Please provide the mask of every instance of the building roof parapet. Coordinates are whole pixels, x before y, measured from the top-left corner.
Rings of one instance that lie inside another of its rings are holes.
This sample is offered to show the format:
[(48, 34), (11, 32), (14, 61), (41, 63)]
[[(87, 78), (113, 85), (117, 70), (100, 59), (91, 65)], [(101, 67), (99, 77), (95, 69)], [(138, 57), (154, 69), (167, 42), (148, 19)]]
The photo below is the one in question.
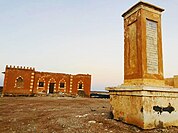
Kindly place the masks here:
[(92, 76), (89, 74), (72, 74), (60, 73), (48, 72), (44, 72), (36, 71), (36, 73), (47, 74), (56, 74), (57, 76), (57, 74), (69, 76)]
[(35, 68), (33, 67), (28, 67), (22, 66), (18, 66), (6, 65), (6, 69), (16, 69), (27, 70), (31, 70), (35, 71)]
[(48, 74), (53, 74), (57, 75), (57, 74), (69, 76), (92, 76), (89, 74), (72, 74), (60, 73), (48, 72), (44, 72), (36, 71), (34, 70), (36, 69), (32, 67), (18, 66), (6, 65), (6, 69), (13, 69), (24, 70), (28, 70), (35, 71), (36, 72), (34, 73)]
[(44, 72), (36, 71), (36, 73), (47, 74), (58, 74), (65, 75), (69, 75), (71, 74), (61, 73), (49, 72)]

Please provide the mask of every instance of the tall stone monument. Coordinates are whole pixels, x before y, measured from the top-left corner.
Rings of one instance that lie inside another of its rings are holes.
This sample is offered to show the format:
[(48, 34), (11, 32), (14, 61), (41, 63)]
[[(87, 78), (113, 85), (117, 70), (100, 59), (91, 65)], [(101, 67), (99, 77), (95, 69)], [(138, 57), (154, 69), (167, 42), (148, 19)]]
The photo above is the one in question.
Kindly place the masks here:
[(147, 3), (141, 2), (140, 2), (134, 6), (122, 15), (124, 18), (124, 40), (125, 43), (124, 48), (124, 64), (124, 83), (127, 84), (136, 84), (140, 85), (144, 84), (149, 85), (164, 85), (163, 74), (162, 48), (161, 24), (161, 12), (165, 10)]
[(114, 119), (123, 121), (124, 122), (135, 125), (144, 129), (150, 129), (158, 127), (178, 126), (178, 89), (174, 89), (170, 86), (166, 86), (163, 74), (162, 44), (161, 25), (161, 14), (164, 9), (148, 3), (140, 1), (121, 16), (124, 17), (124, 82), (121, 86), (115, 87), (108, 87), (105, 89), (109, 90), (110, 97), (110, 101), (112, 108)]

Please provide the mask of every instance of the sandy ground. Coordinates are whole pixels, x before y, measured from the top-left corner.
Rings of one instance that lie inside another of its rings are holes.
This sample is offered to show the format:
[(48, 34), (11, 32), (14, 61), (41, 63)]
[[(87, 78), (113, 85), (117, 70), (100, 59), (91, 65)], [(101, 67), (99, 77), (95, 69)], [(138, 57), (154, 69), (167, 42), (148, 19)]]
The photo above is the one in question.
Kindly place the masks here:
[(178, 133), (178, 128), (174, 127), (161, 129), (147, 130), (142, 130), (134, 126), (125, 124), (121, 122), (113, 120), (110, 108), (109, 99), (102, 99), (82, 98), (60, 97), (53, 97), (47, 96), (49, 97), (0, 97), (0, 133), (28, 133), (26, 132), (33, 133), (134, 133), (138, 132), (149, 133)]

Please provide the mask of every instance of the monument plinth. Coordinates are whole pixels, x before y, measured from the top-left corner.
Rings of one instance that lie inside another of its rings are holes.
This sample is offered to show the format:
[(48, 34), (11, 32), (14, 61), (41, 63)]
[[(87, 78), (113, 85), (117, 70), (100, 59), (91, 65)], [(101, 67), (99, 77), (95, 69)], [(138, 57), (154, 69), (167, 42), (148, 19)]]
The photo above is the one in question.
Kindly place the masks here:
[(178, 103), (178, 89), (174, 89), (165, 85), (165, 82), (163, 74), (162, 44), (161, 21), (161, 14), (164, 9), (158, 7), (148, 3), (141, 1), (132, 7), (122, 15), (124, 19), (124, 82), (121, 86), (115, 87), (111, 87), (105, 88), (109, 90), (110, 98), (110, 102), (112, 106), (114, 118), (115, 119), (123, 121), (127, 123), (135, 125), (144, 129), (150, 129), (158, 127), (174, 126), (178, 126), (178, 112), (175, 111), (178, 110), (178, 105), (175, 103)]

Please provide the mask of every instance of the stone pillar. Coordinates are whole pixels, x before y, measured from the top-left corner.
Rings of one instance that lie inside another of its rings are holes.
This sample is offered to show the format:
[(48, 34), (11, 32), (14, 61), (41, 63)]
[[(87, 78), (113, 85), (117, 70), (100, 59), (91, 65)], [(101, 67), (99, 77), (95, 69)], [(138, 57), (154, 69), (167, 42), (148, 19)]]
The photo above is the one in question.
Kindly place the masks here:
[(178, 89), (166, 86), (163, 74), (162, 44), (161, 25), (161, 12), (165, 10), (163, 9), (148, 3), (140, 1), (123, 14), (124, 20), (124, 82), (121, 86), (115, 87), (107, 87), (106, 90), (108, 90), (110, 95), (110, 101), (112, 108), (114, 119), (123, 121), (127, 123), (132, 124), (144, 129), (150, 129), (158, 127), (178, 126)]
[(165, 10), (163, 9), (155, 6), (144, 2), (140, 2), (138, 3), (132, 7), (122, 15), (124, 19), (124, 83), (126, 84), (151, 85), (164, 85), (163, 70), (162, 49), (162, 45), (161, 24), (161, 12)]

